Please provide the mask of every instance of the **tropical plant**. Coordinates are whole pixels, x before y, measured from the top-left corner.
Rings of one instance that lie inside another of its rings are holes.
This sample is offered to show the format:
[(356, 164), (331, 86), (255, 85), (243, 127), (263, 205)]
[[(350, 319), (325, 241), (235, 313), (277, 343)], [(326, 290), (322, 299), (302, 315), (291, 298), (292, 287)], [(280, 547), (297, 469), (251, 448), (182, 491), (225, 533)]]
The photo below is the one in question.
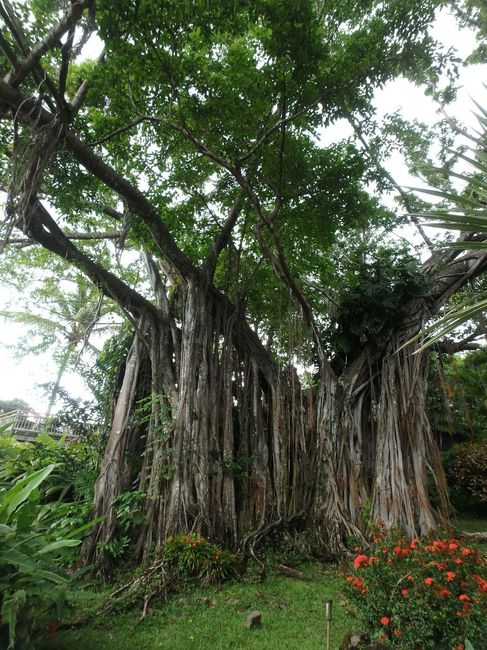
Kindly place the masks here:
[[(451, 178), (461, 180), (465, 185), (464, 190), (447, 192), (439, 189), (416, 189), (416, 191), (435, 197), (451, 207), (440, 207), (415, 215), (427, 220), (425, 225), (461, 232), (459, 240), (443, 244), (442, 248), (451, 250), (453, 255), (463, 251), (474, 251), (482, 253), (487, 257), (487, 211), (486, 207), (487, 193), (487, 156), (486, 152), (487, 134), (487, 111), (477, 104), (480, 130), (475, 136), (463, 131), (475, 146), (467, 147), (466, 152), (457, 153), (459, 159), (468, 165), (469, 172), (458, 172), (450, 170), (448, 173)], [(460, 305), (456, 304), (418, 336), (427, 336), (424, 346), (430, 346), (477, 317), (484, 318), (487, 311), (487, 291), (482, 290), (463, 301)]]
[[(16, 351), (23, 356), (36, 354), (50, 349), (57, 364), (57, 375), (49, 389), (49, 400), (47, 410), (49, 416), (59, 393), (62, 379), (66, 370), (79, 364), (82, 354), (87, 351), (96, 356), (99, 351), (93, 341), (93, 337), (111, 330), (118, 325), (109, 318), (113, 313), (113, 308), (104, 300), (97, 289), (88, 283), (81, 275), (76, 274), (73, 281), (55, 276), (44, 277), (42, 283), (29, 291), (29, 304), (36, 304), (35, 311), (31, 308), (25, 311), (15, 310), (1, 310), (0, 315), (9, 321), (27, 326), (28, 333), (16, 347)], [(26, 300), (25, 294), (21, 299)]]
[(478, 440), (487, 436), (487, 403), (485, 397), (487, 393), (487, 349), (484, 345), (474, 343), (471, 350), (466, 350), (461, 354), (447, 354), (447, 347), (444, 352), (436, 352), (431, 355), (427, 409), (429, 414), (431, 425), (438, 436), (446, 436), (446, 441), (449, 435), (452, 441), (457, 442), (464, 440)]
[(472, 442), (460, 446), (452, 471), (454, 484), (466, 491), (475, 504), (487, 512), (487, 439), (476, 443)]
[[(50, 527), (52, 534), (66, 535), (72, 530), (82, 526), (89, 521), (93, 491), (99, 460), (99, 450), (86, 442), (81, 442), (74, 445), (67, 443), (62, 439), (57, 441), (46, 434), (40, 434), (34, 443), (20, 443), (10, 436), (0, 438), (0, 486), (7, 488), (14, 483), (48, 467), (55, 467), (43, 481), (39, 489), (39, 502), (43, 507), (46, 518), (46, 527)], [(66, 551), (66, 555), (71, 561), (75, 561), (75, 553)]]
[(197, 578), (205, 585), (215, 582), (220, 582), (238, 574), (240, 563), (239, 557), (218, 545), (211, 542), (203, 536), (192, 534), (183, 534), (168, 538), (162, 550), (163, 557), (166, 559), (168, 567), (175, 568), (182, 578)]
[(0, 601), (2, 625), (8, 628), (8, 648), (22, 647), (29, 648), (34, 647), (30, 642), (34, 630), (34, 609), (47, 611), (52, 620), (59, 618), (61, 607), (79, 597), (74, 575), (68, 576), (59, 568), (64, 552), (81, 544), (77, 536), (92, 524), (87, 524), (62, 535), (52, 527), (52, 510), (41, 503), (39, 489), (43, 483), (56, 469), (56, 465), (48, 465), (16, 481), (7, 489), (0, 490)]
[(455, 650), (463, 648), (467, 638), (476, 647), (481, 647), (487, 633), (487, 623), (485, 619), (485, 609), (487, 602), (487, 564), (477, 549), (470, 548), (458, 539), (429, 537), (410, 541), (401, 531), (389, 531), (381, 527), (375, 531), (372, 548), (365, 550), (355, 548), (356, 554), (350, 566), (346, 570), (347, 593), (358, 606), (364, 622), (376, 637), (401, 650)]

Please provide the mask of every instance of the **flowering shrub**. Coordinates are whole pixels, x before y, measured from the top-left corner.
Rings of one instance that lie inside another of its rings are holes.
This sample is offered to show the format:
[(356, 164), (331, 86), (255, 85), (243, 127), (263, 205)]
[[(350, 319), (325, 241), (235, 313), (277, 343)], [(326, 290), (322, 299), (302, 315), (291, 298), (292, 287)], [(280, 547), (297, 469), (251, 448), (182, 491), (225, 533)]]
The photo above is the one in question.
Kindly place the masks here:
[(347, 593), (357, 603), (364, 622), (379, 639), (403, 650), (464, 650), (466, 638), (477, 648), (483, 647), (487, 636), (487, 620), (485, 615), (487, 603), (487, 564), (476, 550), (467, 547), (454, 538), (438, 539), (430, 537), (408, 541), (402, 532), (382, 529), (375, 535), (373, 545), (369, 552), (362, 552), (358, 547), (352, 565), (346, 573)]
[(180, 575), (189, 578), (199, 578), (206, 584), (227, 579), (238, 572), (239, 564), (238, 556), (233, 554), (217, 545), (212, 543), (204, 537), (192, 533), (168, 538), (163, 550), (164, 556), (170, 565), (177, 569)]

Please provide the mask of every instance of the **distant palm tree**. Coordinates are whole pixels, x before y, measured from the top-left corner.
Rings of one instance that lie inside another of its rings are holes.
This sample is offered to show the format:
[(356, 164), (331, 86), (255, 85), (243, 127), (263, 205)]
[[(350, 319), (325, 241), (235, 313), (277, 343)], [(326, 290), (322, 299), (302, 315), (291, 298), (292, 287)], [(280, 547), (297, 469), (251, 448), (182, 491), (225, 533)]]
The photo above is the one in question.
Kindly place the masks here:
[(40, 312), (45, 311), (48, 315), (26, 311), (0, 311), (0, 315), (12, 321), (29, 326), (33, 336), (24, 338), (23, 342), (15, 347), (23, 355), (34, 354), (51, 349), (57, 364), (57, 375), (50, 393), (47, 415), (50, 415), (60, 388), (62, 377), (69, 366), (76, 366), (85, 350), (97, 356), (99, 351), (90, 340), (91, 335), (115, 328), (117, 323), (102, 323), (101, 319), (113, 311), (112, 307), (105, 303), (96, 288), (81, 276), (77, 276), (74, 282), (74, 290), (67, 290), (66, 281), (51, 282), (35, 292)]

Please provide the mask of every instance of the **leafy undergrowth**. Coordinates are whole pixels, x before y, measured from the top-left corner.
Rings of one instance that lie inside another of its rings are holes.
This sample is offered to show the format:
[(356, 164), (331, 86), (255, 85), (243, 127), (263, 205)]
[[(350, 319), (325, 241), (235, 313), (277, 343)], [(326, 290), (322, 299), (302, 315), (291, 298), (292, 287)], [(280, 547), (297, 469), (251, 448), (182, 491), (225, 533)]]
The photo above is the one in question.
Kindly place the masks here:
[[(139, 624), (140, 610), (97, 618), (87, 626), (67, 631), (58, 631), (54, 638), (43, 640), (37, 647), (43, 650), (84, 650), (88, 648), (96, 650), (130, 650), (134, 648), (184, 650), (263, 649), (313, 650), (324, 646), (325, 630), (323, 600), (334, 600), (334, 611), (331, 644), (332, 649), (338, 647), (346, 632), (360, 626), (353, 611), (349, 609), (341, 592), (342, 584), (336, 566), (308, 565), (300, 568), (313, 578), (309, 582), (270, 574), (266, 581), (230, 582), (221, 587), (200, 588), (178, 593), (165, 604), (154, 604), (144, 621)], [(262, 611), (262, 627), (249, 630), (243, 626), (249, 613), (255, 610)]]

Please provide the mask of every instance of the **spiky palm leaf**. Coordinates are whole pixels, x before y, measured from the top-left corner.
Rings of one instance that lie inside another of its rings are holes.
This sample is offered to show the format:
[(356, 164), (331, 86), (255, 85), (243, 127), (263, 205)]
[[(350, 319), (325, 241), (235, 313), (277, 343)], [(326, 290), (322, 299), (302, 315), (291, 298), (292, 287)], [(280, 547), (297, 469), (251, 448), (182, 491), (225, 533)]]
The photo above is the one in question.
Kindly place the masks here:
[[(416, 216), (426, 219), (426, 225), (460, 232), (470, 237), (475, 235), (475, 239), (463, 237), (454, 242), (446, 243), (440, 247), (465, 251), (472, 250), (485, 250), (487, 256), (487, 154), (485, 150), (487, 146), (487, 111), (477, 104), (479, 111), (477, 117), (480, 126), (479, 137), (470, 137), (480, 148), (476, 150), (469, 148), (473, 156), (459, 154), (459, 158), (468, 164), (472, 171), (471, 175), (451, 171), (450, 175), (467, 183), (465, 193), (443, 192), (439, 190), (414, 188), (418, 191), (441, 199), (453, 207), (433, 210)], [(446, 313), (444, 317), (422, 331), (415, 339), (426, 336), (423, 348), (431, 345), (475, 317), (487, 311), (487, 292), (483, 291), (456, 306)]]

